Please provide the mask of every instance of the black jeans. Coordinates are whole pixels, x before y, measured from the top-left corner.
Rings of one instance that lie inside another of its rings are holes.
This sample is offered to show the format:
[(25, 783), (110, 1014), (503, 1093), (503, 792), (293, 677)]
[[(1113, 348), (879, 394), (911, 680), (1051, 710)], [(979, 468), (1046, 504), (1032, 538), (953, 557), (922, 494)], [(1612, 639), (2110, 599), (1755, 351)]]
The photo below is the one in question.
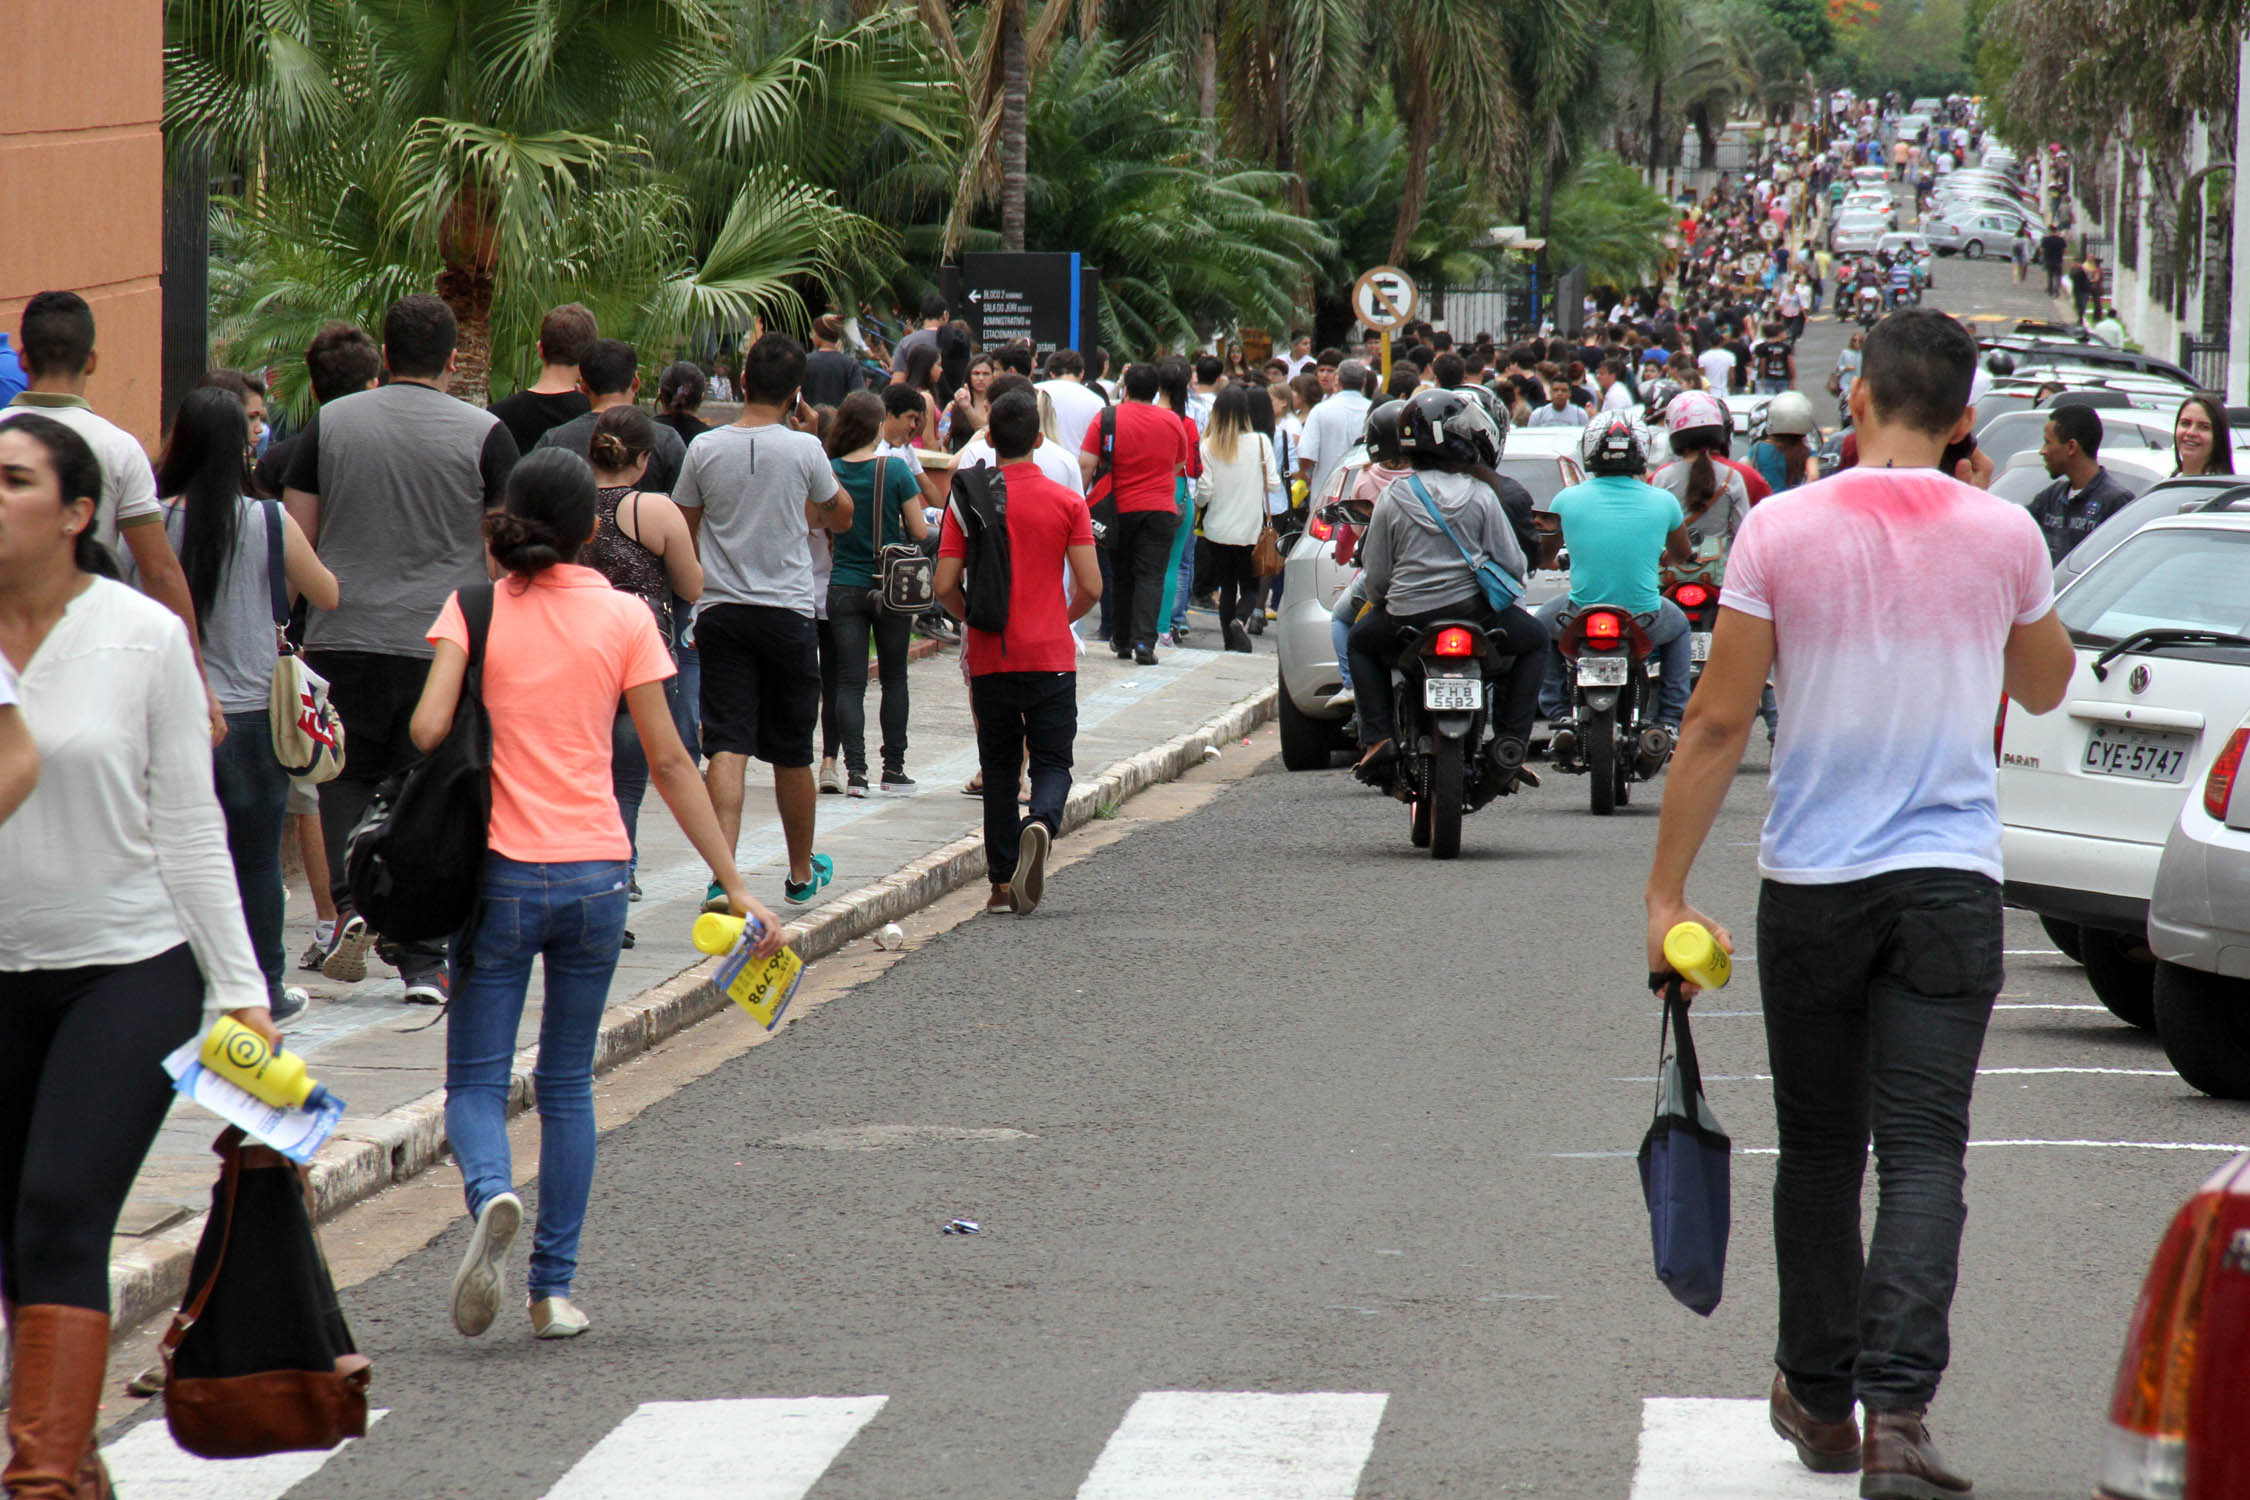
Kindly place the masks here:
[(1518, 605), (1495, 614), (1480, 593), (1435, 611), (1395, 617), (1382, 605), (1371, 609), (1350, 628), (1349, 662), (1363, 744), (1374, 745), (1395, 733), (1389, 671), (1402, 633), (1440, 619), (1463, 619), (1481, 624), (1500, 651), (1516, 657), (1502, 685), (1494, 713), (1494, 731), (1499, 738), (1527, 739), (1534, 724), (1549, 642), (1544, 627)]
[(213, 752), (215, 786), (226, 825), (229, 849), (247, 929), (273, 1004), (280, 1003), (284, 987), (285, 885), (280, 862), (290, 783), (273, 750), (267, 712), (227, 713), (228, 736)]
[[(1034, 819), (1058, 835), (1069, 791), (1077, 720), (1075, 672), (1001, 672), (971, 677), (970, 686), (982, 775), (989, 880), (997, 884), (1011, 880), (1016, 869), (1021, 829)], [(1028, 742), (1031, 798), (1028, 814), (1018, 813), (1017, 786)]]
[(203, 1020), (204, 981), (185, 943), (152, 958), (129, 964), (0, 973), (0, 1288), (13, 1303), (66, 1305), (109, 1312), (108, 1254), (118, 1215), (174, 1096), (161, 1059), (196, 1033)]
[(829, 626), (834, 633), (836, 673), (835, 708), (838, 735), (848, 772), (864, 777), (867, 770), (865, 739), (870, 636), (874, 643), (881, 689), (880, 717), (882, 769), (903, 774), (909, 712), (908, 659), (913, 617), (885, 608), (873, 588), (832, 584), (829, 591)]
[[(357, 651), (308, 651), (306, 662), (330, 683), (330, 696), (346, 731), (346, 757), (341, 774), (319, 787), (321, 825), (331, 876), (332, 896), (340, 914), (353, 910), (346, 865), (346, 841), (382, 781), (420, 757), (410, 738), (409, 725), (430, 668), (428, 659)], [(397, 943), (402, 972), (415, 976), (445, 964), (445, 942)]]
[[(1949, 1361), (1949, 1319), (1965, 1213), (1963, 1189), (1970, 1100), (1984, 1035), (2003, 976), (2000, 887), (1981, 874), (1927, 867), (1831, 885), (1764, 884), (1757, 919), (1759, 974), (1781, 1147), (1773, 1202), (1781, 1321), (1776, 1361), (1804, 1406), (1823, 1420), (1844, 1420), (1855, 1396), (1871, 1411), (1927, 1406)], [(1871, 1132), (1879, 1179), (1877, 1223), (1863, 1255), (1860, 1224), (1861, 1190)]]
[(835, 636), (831, 621), (825, 618), (818, 618), (815, 623), (820, 659), (822, 684), (821, 697), (821, 759), (835, 761), (841, 749), (837, 710), (838, 668)]
[(1228, 623), (1237, 620), (1247, 621), (1253, 610), (1263, 610), (1262, 583), (1255, 570), (1255, 544), (1219, 544), (1205, 541), (1210, 558), (1210, 572), (1216, 583), (1219, 599), (1222, 636)]
[(1159, 619), (1179, 516), (1168, 511), (1120, 512), (1107, 537), (1112, 557), (1112, 578), (1119, 595), (1110, 612), (1112, 648), (1121, 651), (1136, 647), (1152, 647), (1160, 630), (1168, 627)]

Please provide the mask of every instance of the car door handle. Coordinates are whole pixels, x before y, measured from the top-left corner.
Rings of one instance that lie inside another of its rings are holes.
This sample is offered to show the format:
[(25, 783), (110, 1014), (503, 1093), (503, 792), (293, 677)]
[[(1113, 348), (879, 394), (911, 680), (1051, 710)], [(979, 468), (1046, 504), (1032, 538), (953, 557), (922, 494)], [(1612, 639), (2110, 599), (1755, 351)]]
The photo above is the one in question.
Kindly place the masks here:
[(2089, 700), (2071, 700), (2066, 705), (2066, 713), (2074, 718), (2154, 729), (2199, 732), (2206, 726), (2203, 714), (2190, 711), (2120, 704)]

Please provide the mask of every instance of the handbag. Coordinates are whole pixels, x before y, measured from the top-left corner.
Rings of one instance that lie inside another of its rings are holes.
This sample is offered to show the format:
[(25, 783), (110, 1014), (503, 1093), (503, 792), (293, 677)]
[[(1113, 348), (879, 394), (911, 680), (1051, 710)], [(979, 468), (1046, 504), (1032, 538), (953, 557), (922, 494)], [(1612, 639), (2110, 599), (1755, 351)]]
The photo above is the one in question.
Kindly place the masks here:
[(269, 692), (269, 729), (274, 756), (285, 773), (302, 785), (313, 786), (334, 779), (344, 766), (345, 737), (342, 723), (329, 698), (329, 683), (306, 664), (286, 634), (291, 614), (287, 593), (284, 554), (285, 529), (278, 501), (261, 501), (265, 517), (270, 605), (276, 630), (277, 657)]
[(1252, 560), (1254, 573), (1260, 578), (1270, 578), (1282, 572), (1283, 563), (1277, 530), (1269, 520), (1262, 524), (1260, 533), (1254, 546)]
[[(1706, 1103), (1680, 978), (1672, 974), (1664, 992), (1664, 1019), (1660, 1027), (1660, 1068), (1656, 1116), (1638, 1152), (1638, 1166), (1650, 1223), (1656, 1276), (1679, 1302), (1700, 1315), (1708, 1316), (1721, 1301), (1730, 1218), (1730, 1142)], [(1667, 1030), (1677, 1039), (1670, 1056), (1664, 1052)]]
[(158, 1347), (166, 1372), (164, 1397), (167, 1426), (182, 1450), (210, 1459), (246, 1458), (294, 1450), (326, 1450), (366, 1432), (371, 1364), (358, 1354), (312, 1225), (310, 1175), (269, 1148), (247, 1143), (243, 1130), (229, 1127), (213, 1145), (224, 1164), (181, 1307)]
[(918, 614), (935, 605), (934, 559), (919, 546), (909, 543), (882, 544), (885, 485), (887, 459), (879, 455), (874, 461), (873, 492), (874, 520), (874, 574), (877, 592), (885, 608), (897, 613)]
[(1102, 539), (1109, 527), (1115, 524), (1118, 513), (1114, 489), (1113, 464), (1117, 425), (1117, 408), (1113, 405), (1105, 405), (1098, 419), (1099, 435), (1096, 465), (1088, 480), (1086, 491), (1090, 518), (1098, 541)]
[(1522, 596), (1522, 585), (1486, 553), (1471, 553), (1443, 516), (1417, 473), (1408, 477), (1413, 492), (1470, 568), (1487, 603), (1496, 612), (1506, 609)]
[(492, 731), (481, 695), (481, 673), (494, 602), (495, 585), (488, 583), (461, 589), (457, 596), (469, 639), (468, 662), (451, 726), (435, 750), (382, 782), (347, 839), (345, 865), (353, 908), (373, 928), (396, 943), (447, 938), (464, 928), (478, 912), (482, 866), (488, 848), (491, 795)]

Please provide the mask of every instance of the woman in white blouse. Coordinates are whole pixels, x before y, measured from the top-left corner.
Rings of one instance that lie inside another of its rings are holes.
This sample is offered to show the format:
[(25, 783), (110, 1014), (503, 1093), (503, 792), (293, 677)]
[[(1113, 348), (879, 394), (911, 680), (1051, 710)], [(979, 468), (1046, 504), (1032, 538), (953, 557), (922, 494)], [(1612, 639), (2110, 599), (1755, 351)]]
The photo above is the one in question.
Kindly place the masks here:
[(208, 1012), (227, 1012), (275, 1042), (264, 980), (249, 945), (214, 788), (206, 694), (183, 624), (174, 614), (95, 570), (106, 560), (89, 534), (103, 482), (96, 456), (72, 429), (29, 414), (0, 428), (0, 646), (41, 759), (38, 786), (0, 829), (0, 1227), (0, 1288), (7, 1296), (14, 1365), (7, 1489), (12, 1496), (108, 1493), (79, 1479), (100, 1463), (92, 1445), (109, 1343), (108, 1251), (119, 1211), (172, 1097), (161, 1059), (197, 1033)]
[(1218, 584), (1222, 633), (1229, 650), (1247, 653), (1252, 649), (1247, 620), (1251, 611), (1263, 612), (1263, 591), (1254, 564), (1254, 549), (1269, 512), (1269, 498), (1280, 490), (1281, 483), (1272, 441), (1252, 424), (1250, 401), (1270, 399), (1239, 384), (1222, 388), (1214, 401), (1209, 432), (1201, 439), (1202, 473), (1195, 483), (1201, 534), (1211, 547), (1214, 574)]

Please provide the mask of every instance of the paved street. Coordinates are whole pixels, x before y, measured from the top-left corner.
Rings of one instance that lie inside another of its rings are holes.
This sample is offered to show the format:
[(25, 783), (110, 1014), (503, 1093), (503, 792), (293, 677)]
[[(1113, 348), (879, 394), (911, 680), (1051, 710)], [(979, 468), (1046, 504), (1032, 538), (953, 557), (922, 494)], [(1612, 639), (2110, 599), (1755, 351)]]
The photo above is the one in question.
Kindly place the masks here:
[[(962, 897), (915, 947), (756, 1048), (659, 1099), (605, 1136), (577, 1295), (595, 1330), (571, 1345), (536, 1344), (512, 1309), (477, 1343), (450, 1330), (445, 1288), (467, 1238), (461, 1221), (345, 1294), (385, 1417), (346, 1450), (214, 1468), (170, 1457), (159, 1422), (112, 1429), (110, 1459), (129, 1500), (420, 1500), (424, 1497), (1099, 1500), (1539, 1495), (1607, 1500), (1784, 1500), (1856, 1493), (1798, 1468), (1764, 1425), (1775, 1303), (1768, 1216), (1774, 1139), (1752, 938), (1765, 751), (1758, 737), (1689, 893), (1742, 938), (1736, 983), (1695, 1010), (1711, 1102), (1735, 1140), (1735, 1223), (1726, 1301), (1708, 1322), (1686, 1313), (1654, 1282), (1632, 1157), (1651, 1108), (1657, 1020), (1641, 984), (1639, 892), (1655, 827), (1655, 786), (1613, 819), (1593, 820), (1572, 776), (1471, 818), (1459, 862), (1438, 865), (1408, 848), (1404, 810), (1338, 772), (1286, 775), (1267, 735), (1205, 778), (1208, 799), (1063, 868), (1034, 918), (969, 917)], [(2084, 1494), (2115, 1362), (2144, 1264), (2176, 1203), (2250, 1136), (2244, 1109), (2195, 1095), (2146, 1036), (2115, 1022), (2027, 916), (2010, 914), (2008, 972), (1977, 1090), (1954, 1362), (1933, 1417), (1938, 1440), (1991, 1500)], [(2003, 265), (1940, 264), (1937, 300), (1956, 311), (2039, 312)], [(1800, 354), (1801, 386), (1817, 398), (1840, 338), (1818, 321)], [(331, 1239), (362, 1234), (386, 1196), (337, 1221)]]

